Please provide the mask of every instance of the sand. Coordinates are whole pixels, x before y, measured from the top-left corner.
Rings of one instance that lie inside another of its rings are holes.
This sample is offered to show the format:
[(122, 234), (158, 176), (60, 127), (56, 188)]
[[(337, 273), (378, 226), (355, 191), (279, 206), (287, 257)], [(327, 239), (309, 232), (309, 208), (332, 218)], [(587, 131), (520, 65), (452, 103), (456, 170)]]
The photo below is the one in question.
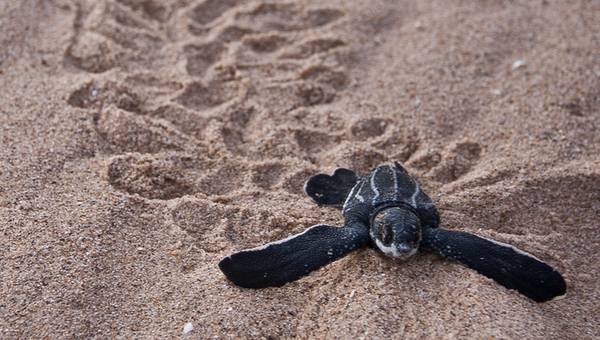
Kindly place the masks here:
[[(600, 3), (596, 1), (320, 1), (272, 2), (220, 0), (6, 1), (0, 5), (0, 338), (178, 338), (186, 327), (188, 338), (433, 338), (592, 339), (600, 336), (600, 132)], [(339, 211), (315, 206), (301, 191), (307, 176), (345, 166), (363, 172), (381, 162), (401, 161), (436, 202), (446, 228), (464, 230), (519, 246), (556, 267), (568, 282), (568, 295), (561, 300), (538, 304), (461, 266), (426, 253), (401, 264), (365, 248), (281, 289), (247, 290), (232, 286), (217, 268), (217, 262), (231, 252), (287, 236), (316, 223), (342, 224)]]

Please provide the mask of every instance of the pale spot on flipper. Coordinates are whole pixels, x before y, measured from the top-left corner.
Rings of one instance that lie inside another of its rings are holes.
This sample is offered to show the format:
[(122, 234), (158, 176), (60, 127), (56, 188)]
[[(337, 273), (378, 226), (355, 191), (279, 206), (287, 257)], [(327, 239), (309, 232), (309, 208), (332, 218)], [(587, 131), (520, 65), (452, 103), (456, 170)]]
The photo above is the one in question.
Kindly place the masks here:
[(556, 301), (564, 299), (567, 295), (566, 291), (565, 294), (557, 296), (554, 298), (549, 301)]
[(486, 240), (502, 247), (505, 247), (510, 248), (517, 253), (534, 259), (540, 262), (544, 263), (546, 263), (533, 255), (522, 250), (512, 245), (487, 238), (480, 236), (478, 236)]
[(325, 224), (318, 224), (311, 227), (310, 227), (299, 233), (291, 235), (285, 238), (267, 243), (263, 245), (247, 249), (240, 251), (241, 252), (249, 252), (260, 251), (274, 245), (281, 244), (288, 242), (302, 235), (303, 235), (313, 229), (321, 226)]

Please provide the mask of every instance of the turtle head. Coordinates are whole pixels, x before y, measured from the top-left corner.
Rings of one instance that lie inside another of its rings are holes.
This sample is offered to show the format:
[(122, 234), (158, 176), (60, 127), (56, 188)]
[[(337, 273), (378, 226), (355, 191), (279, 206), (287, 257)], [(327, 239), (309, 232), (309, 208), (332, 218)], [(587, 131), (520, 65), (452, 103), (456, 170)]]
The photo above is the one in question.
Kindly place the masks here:
[(417, 252), (419, 244), (421, 240), (421, 228), (420, 221), (417, 215), (409, 209), (402, 207), (389, 207), (378, 212), (375, 216), (371, 225), (371, 236), (379, 249), (387, 255), (396, 258), (405, 259), (413, 255)]

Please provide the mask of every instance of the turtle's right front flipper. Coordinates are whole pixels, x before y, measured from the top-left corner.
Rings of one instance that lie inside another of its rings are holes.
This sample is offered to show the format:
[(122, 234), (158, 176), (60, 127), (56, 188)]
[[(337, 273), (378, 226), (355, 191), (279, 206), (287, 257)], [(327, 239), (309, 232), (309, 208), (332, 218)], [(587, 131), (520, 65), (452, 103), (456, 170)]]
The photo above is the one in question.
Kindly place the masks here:
[(299, 234), (255, 248), (244, 250), (233, 254), (220, 261), (219, 266), (228, 279), (237, 285), (248, 288), (260, 288), (276, 286), (281, 286), (289, 282), (294, 281), (323, 266), (340, 258), (352, 251), (368, 244), (370, 239), (367, 228), (359, 227), (355, 228), (347, 227), (341, 228), (320, 224), (311, 227)]
[(440, 228), (424, 228), (423, 233), (423, 245), (438, 252), (442, 256), (456, 260), (499, 283), (509, 289), (515, 289), (524, 295), (538, 302), (544, 302), (565, 294), (566, 290), (566, 284), (562, 276), (549, 265), (530, 254), (518, 249), (513, 246), (464, 232), (447, 230)]
[(319, 205), (341, 207), (344, 203), (350, 192), (360, 178), (351, 170), (343, 168), (339, 168), (334, 171), (333, 175), (319, 174), (313, 176), (306, 181), (304, 188), (305, 193), (315, 201)]

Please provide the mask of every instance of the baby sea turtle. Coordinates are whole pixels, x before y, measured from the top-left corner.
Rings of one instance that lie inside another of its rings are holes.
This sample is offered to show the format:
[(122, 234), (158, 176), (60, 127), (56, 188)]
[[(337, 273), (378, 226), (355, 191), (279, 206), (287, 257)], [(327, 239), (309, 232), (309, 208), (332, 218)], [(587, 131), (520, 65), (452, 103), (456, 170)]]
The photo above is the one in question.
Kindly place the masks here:
[(507, 288), (514, 289), (539, 303), (566, 294), (566, 285), (561, 275), (550, 266), (530, 254), (509, 245), (464, 232), (439, 228), (440, 220), (437, 210), (431, 199), (421, 189), (418, 183), (399, 163), (380, 165), (362, 178), (349, 169), (337, 168), (332, 175), (318, 174), (306, 181), (304, 190), (318, 205), (341, 208), (345, 221), (343, 228), (322, 224), (315, 225), (301, 233), (258, 247), (237, 252), (223, 259), (219, 264), (220, 269), (234, 283), (242, 287), (257, 288), (280, 286), (298, 279), (319, 268), (340, 258), (361, 247), (370, 246), (393, 258), (405, 259), (417, 253), (419, 248), (427, 248), (445, 257), (459, 262), (496, 281)]

